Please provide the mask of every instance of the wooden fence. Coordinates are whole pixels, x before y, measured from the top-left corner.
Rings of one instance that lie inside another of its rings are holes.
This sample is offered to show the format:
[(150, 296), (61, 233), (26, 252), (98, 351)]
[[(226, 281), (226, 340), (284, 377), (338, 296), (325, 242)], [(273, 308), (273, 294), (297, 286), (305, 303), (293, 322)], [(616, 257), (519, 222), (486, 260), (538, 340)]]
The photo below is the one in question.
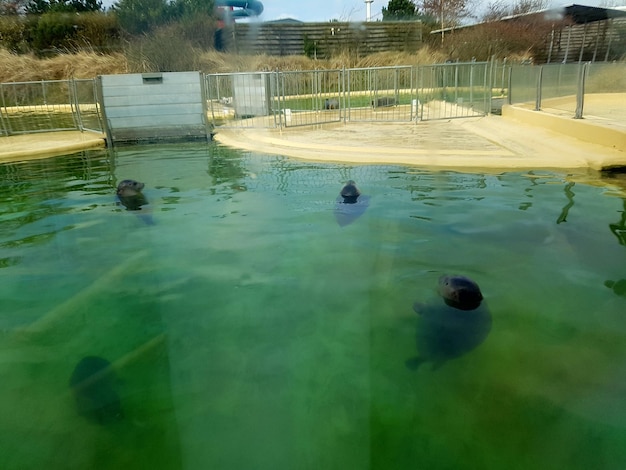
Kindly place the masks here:
[(238, 53), (255, 54), (261, 53), (280, 56), (289, 55), (305, 55), (316, 58), (326, 58), (334, 54), (345, 51), (363, 56), (378, 52), (395, 51), (416, 51), (422, 44), (422, 22), (382, 22), (360, 23), (335, 22), (317, 23), (238, 23), (223, 30), (221, 35), (224, 48), (229, 51)]

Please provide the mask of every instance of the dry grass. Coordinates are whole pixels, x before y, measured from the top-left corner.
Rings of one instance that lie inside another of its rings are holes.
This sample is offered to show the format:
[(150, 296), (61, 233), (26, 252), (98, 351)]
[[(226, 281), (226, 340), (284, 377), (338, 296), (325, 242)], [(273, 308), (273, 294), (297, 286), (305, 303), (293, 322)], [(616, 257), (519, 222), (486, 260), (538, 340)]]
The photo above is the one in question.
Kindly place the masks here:
[(201, 51), (196, 48), (190, 48), (183, 53), (176, 47), (176, 56), (187, 58), (182, 62), (172, 62), (161, 56), (165, 48), (160, 42), (158, 47), (152, 47), (128, 48), (127, 53), (99, 54), (86, 52), (61, 54), (51, 58), (38, 59), (33, 55), (15, 55), (0, 47), (0, 83), (77, 78), (92, 78), (102, 74), (111, 74), (156, 71), (199, 70), (206, 73), (220, 73), (250, 71), (337, 69), (399, 65), (427, 64), (441, 62), (445, 59), (443, 55), (426, 47), (414, 54), (399, 52), (381, 53), (359, 58), (349, 54), (342, 54), (326, 60), (317, 60), (302, 56), (278, 56), (256, 55), (251, 56), (219, 53), (214, 51)]
[(283, 71), (355, 68), (439, 63), (445, 61), (445, 55), (425, 47), (416, 53), (396, 52), (379, 53), (360, 58), (349, 54), (341, 54), (325, 60), (318, 60), (302, 56), (233, 55), (220, 53), (213, 51), (202, 53), (197, 61), (200, 70), (206, 73), (220, 73), (250, 71), (268, 71), (279, 70)]
[(38, 59), (33, 55), (17, 55), (0, 48), (0, 83), (45, 80), (55, 80), (73, 78), (92, 78), (98, 75), (124, 73), (128, 71), (127, 61), (124, 55), (118, 53), (108, 55), (84, 52), (73, 54), (61, 54), (51, 58)]

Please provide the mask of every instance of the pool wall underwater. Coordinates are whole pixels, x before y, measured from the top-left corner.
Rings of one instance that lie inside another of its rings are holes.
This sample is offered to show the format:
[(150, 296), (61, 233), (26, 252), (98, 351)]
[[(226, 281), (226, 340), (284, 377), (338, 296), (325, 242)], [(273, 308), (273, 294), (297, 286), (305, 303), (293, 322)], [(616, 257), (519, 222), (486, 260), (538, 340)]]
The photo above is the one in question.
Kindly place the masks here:
[[(618, 174), (530, 171), (493, 174), (428, 171), (405, 165), (320, 164), (235, 150), (214, 143), (123, 147), (0, 166), (0, 294), (3, 306), (0, 316), (0, 467), (6, 469), (43, 468), (260, 469), (324, 468), (533, 469), (620, 469), (626, 459), (626, 340), (626, 180)], [(424, 352), (424, 343), (445, 336), (413, 308), (416, 303), (439, 311), (438, 278), (445, 273), (465, 275), (479, 283), (492, 323), (484, 340), (462, 354), (407, 367), (408, 361)], [(114, 195), (117, 184), (128, 177), (143, 182), (148, 205), (128, 211)], [(339, 192), (348, 179), (356, 182), (366, 203), (341, 218)]]

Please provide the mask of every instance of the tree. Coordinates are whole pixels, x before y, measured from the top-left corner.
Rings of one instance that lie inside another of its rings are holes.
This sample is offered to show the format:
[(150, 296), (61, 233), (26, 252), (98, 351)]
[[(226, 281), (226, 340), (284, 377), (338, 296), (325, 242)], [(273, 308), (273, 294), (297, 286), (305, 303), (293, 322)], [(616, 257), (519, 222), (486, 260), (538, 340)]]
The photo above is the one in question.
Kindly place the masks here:
[(51, 12), (59, 13), (66, 12), (85, 12), (102, 11), (102, 2), (99, 0), (30, 0), (26, 6), (26, 12), (33, 14), (41, 14)]
[(178, 19), (187, 17), (188, 18), (196, 17), (199, 15), (206, 17), (213, 17), (215, 6), (213, 0), (174, 0), (169, 3), (171, 11), (171, 16)]
[(438, 25), (442, 32), (442, 42), (444, 37), (443, 29), (450, 27), (457, 26), (462, 18), (469, 16), (469, 11), (471, 0), (422, 0), (422, 9), (424, 14), (432, 19), (433, 23)]
[(168, 5), (166, 0), (121, 0), (113, 5), (113, 9), (117, 14), (121, 27), (128, 32), (132, 34), (139, 34), (148, 32), (156, 27), (165, 23), (168, 18)]
[(27, 0), (0, 0), (0, 15), (12, 16), (17, 15), (24, 13), (26, 8)]
[(514, 4), (509, 5), (503, 0), (496, 0), (487, 4), (486, 13), (482, 16), (482, 21), (497, 21), (507, 16), (524, 14), (545, 9), (547, 6), (547, 0), (517, 0)]
[(397, 21), (415, 19), (417, 15), (418, 9), (413, 0), (390, 0), (387, 7), (382, 7), (382, 11), (383, 21)]

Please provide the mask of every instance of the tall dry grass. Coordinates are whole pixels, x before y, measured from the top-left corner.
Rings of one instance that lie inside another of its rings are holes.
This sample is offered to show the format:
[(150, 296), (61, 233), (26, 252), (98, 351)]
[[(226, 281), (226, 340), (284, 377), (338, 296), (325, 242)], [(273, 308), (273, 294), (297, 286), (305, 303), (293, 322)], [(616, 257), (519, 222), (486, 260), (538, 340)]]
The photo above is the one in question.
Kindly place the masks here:
[(101, 54), (86, 52), (61, 54), (51, 58), (38, 58), (31, 54), (25, 55), (17, 55), (0, 48), (0, 83), (47, 80), (56, 80), (74, 78), (91, 78), (103, 74), (128, 73), (128, 64), (125, 56), (119, 53), (109, 54)]
[(447, 58), (442, 54), (427, 47), (424, 47), (415, 53), (399, 52), (384, 52), (361, 57), (345, 53), (323, 60), (314, 59), (304, 56), (278, 56), (256, 55), (252, 56), (225, 54), (213, 51), (201, 53), (197, 61), (200, 70), (206, 73), (220, 73), (250, 71), (268, 71), (279, 70), (284, 71), (330, 69), (356, 68), (441, 63)]
[(207, 73), (220, 73), (252, 71), (336, 69), (401, 65), (430, 64), (445, 61), (445, 55), (426, 47), (413, 54), (404, 52), (392, 52), (380, 53), (360, 58), (346, 53), (322, 61), (303, 56), (235, 55), (203, 50), (192, 47), (185, 48), (183, 43), (177, 42), (173, 48), (172, 41), (155, 40), (138, 43), (127, 47), (125, 53), (99, 54), (90, 52), (70, 53), (61, 54), (51, 58), (38, 58), (33, 55), (16, 55), (0, 47), (0, 82), (12, 82), (65, 79), (74, 78), (91, 78), (104, 74), (133, 73), (141, 72), (198, 70)]

